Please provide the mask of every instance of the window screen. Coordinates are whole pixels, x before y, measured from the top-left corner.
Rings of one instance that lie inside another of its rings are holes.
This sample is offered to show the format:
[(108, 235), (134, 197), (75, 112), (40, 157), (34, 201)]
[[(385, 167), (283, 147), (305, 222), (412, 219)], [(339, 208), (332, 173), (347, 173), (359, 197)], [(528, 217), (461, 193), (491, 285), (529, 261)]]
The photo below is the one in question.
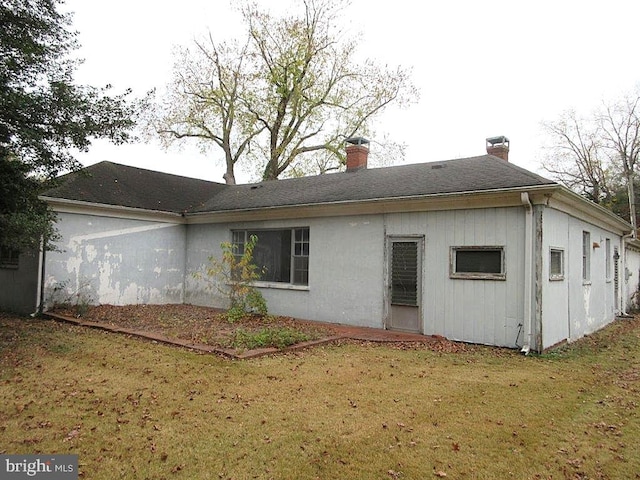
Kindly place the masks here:
[(0, 247), (0, 268), (14, 268), (12, 269), (18, 268), (19, 264), (19, 251), (5, 247)]
[(253, 252), (253, 260), (261, 273), (260, 280), (270, 282), (292, 283), (302, 285), (308, 285), (309, 277), (309, 253), (310, 247), (308, 227), (300, 228), (272, 230), (244, 230), (232, 231), (232, 242), (234, 246), (234, 253), (240, 257), (244, 252), (244, 245), (254, 234), (258, 239)]
[(564, 278), (564, 251), (560, 249), (556, 249), (552, 248), (550, 251), (550, 280), (560, 280)]
[(504, 249), (501, 247), (452, 247), (452, 260), (451, 277), (457, 278), (503, 279), (505, 274), (504, 267)]

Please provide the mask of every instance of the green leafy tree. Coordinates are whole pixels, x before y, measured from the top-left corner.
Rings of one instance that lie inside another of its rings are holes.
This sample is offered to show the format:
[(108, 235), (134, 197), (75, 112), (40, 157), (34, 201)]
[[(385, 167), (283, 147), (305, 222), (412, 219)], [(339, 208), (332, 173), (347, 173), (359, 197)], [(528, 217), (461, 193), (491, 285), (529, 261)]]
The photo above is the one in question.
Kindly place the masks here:
[(78, 46), (76, 32), (70, 30), (71, 16), (57, 11), (61, 0), (3, 0), (0, 4), (0, 112), (0, 190), (0, 246), (20, 250), (39, 246), (43, 238), (47, 248), (55, 238), (55, 231), (52, 225), (53, 215), (37, 197), (50, 179), (61, 173), (78, 168), (79, 164), (72, 154), (73, 149), (86, 151), (94, 138), (106, 138), (116, 143), (130, 140), (129, 130), (134, 124), (135, 108), (126, 98), (130, 92), (114, 96), (108, 96), (109, 86), (101, 89), (73, 84), (73, 73), (79, 62), (69, 56)]
[(239, 320), (249, 313), (255, 312), (262, 315), (266, 315), (268, 311), (266, 302), (259, 290), (254, 286), (254, 282), (259, 280), (262, 272), (254, 262), (253, 253), (258, 240), (258, 236), (252, 235), (245, 244), (242, 252), (238, 252), (238, 247), (230, 242), (221, 242), (222, 257), (211, 256), (208, 263), (203, 272), (196, 272), (195, 277), (199, 279), (205, 278), (210, 284), (228, 299), (229, 307), (226, 318), (231, 321)]
[(218, 43), (211, 38), (196, 43), (194, 49), (181, 49), (174, 70), (174, 79), (163, 99), (152, 100), (148, 125), (169, 144), (186, 139), (197, 139), (204, 150), (220, 148), (225, 154), (227, 183), (235, 183), (234, 168), (241, 163), (250, 170), (259, 170), (263, 180), (275, 179), (288, 174), (296, 176), (311, 173), (322, 173), (337, 169), (344, 163), (343, 141), (355, 135), (369, 135), (372, 123), (389, 105), (405, 106), (417, 101), (418, 95), (407, 71), (401, 68), (388, 68), (370, 60), (357, 61), (357, 42), (340, 29), (340, 15), (348, 3), (331, 0), (304, 0), (301, 14), (275, 16), (251, 4), (240, 8), (246, 29), (243, 41)]

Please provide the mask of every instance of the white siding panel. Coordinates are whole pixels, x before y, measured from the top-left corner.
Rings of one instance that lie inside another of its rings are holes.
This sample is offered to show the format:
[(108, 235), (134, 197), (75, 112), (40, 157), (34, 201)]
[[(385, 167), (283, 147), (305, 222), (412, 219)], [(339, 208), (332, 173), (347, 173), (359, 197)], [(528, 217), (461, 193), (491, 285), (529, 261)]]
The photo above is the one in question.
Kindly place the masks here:
[[(567, 225), (568, 231), (568, 249), (565, 254), (568, 277), (568, 289), (569, 293), (568, 304), (568, 333), (567, 338), (571, 341), (598, 330), (615, 319), (614, 282), (606, 280), (604, 247), (606, 238), (611, 238), (614, 245), (619, 242), (619, 238), (611, 233), (573, 217), (569, 217)], [(590, 281), (584, 282), (582, 278), (582, 232), (587, 230), (590, 234)], [(549, 321), (546, 317), (543, 324), (543, 331)]]
[[(620, 284), (623, 293), (622, 293), (627, 311), (640, 307), (636, 295), (640, 290), (640, 251), (632, 250), (627, 247), (626, 258), (628, 273), (631, 275), (625, 275), (624, 268), (620, 268), (621, 279)], [(619, 246), (618, 247), (622, 255), (618, 241), (614, 244)]]
[[(470, 342), (514, 347), (523, 318), (524, 208), (492, 208), (484, 209), (398, 214), (387, 215), (387, 235), (425, 235), (425, 254), (423, 292), (423, 311), (424, 333), (429, 334), (439, 334), (451, 339)], [(505, 248), (505, 266), (507, 277), (505, 281), (489, 280), (451, 279), (449, 274), (450, 248), (454, 246), (501, 246)]]

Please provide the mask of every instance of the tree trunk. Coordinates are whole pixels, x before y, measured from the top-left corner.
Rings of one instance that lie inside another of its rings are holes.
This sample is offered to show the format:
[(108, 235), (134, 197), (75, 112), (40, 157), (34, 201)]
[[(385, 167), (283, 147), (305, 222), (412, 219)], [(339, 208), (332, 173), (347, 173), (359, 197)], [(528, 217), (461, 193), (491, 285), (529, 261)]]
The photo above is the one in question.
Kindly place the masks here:
[(223, 178), (227, 185), (235, 185), (236, 181), (234, 171), (234, 162), (233, 157), (229, 148), (224, 148), (225, 152), (226, 170), (225, 175), (224, 173)]

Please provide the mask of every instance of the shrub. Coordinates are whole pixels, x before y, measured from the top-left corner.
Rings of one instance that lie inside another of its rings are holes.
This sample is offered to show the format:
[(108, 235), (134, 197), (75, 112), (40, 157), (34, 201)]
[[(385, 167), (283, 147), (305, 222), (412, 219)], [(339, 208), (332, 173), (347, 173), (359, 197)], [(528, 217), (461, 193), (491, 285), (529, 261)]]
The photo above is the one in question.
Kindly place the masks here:
[[(209, 263), (203, 271), (210, 285), (212, 285), (229, 300), (229, 309), (226, 314), (228, 322), (234, 322), (244, 318), (247, 314), (254, 313), (267, 316), (268, 310), (266, 301), (259, 290), (254, 286), (254, 282), (260, 278), (260, 272), (253, 260), (253, 252), (258, 240), (258, 236), (252, 235), (249, 240), (244, 246), (244, 250), (241, 255), (237, 251), (236, 246), (229, 242), (221, 242), (222, 255), (220, 259), (213, 256), (208, 259)], [(200, 271), (193, 275), (197, 278), (204, 277)]]
[(277, 348), (281, 349), (294, 344), (310, 340), (310, 336), (302, 332), (292, 329), (284, 327), (272, 327), (264, 328), (255, 332), (250, 332), (243, 329), (237, 329), (232, 340), (232, 346), (235, 348), (245, 349), (268, 348)]

